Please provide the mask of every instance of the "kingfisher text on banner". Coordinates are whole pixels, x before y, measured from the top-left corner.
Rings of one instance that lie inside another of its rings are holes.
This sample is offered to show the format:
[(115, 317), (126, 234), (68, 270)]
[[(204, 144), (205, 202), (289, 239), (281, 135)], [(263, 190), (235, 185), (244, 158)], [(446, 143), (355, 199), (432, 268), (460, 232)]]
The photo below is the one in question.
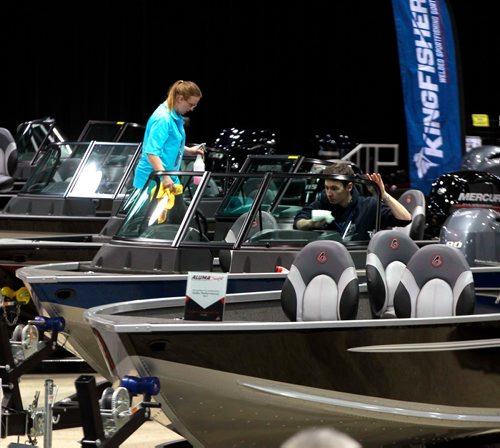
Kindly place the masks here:
[(460, 169), (463, 150), (463, 138), (461, 104), (460, 100), (453, 29), (447, 5), (445, 0), (392, 0), (397, 35), (399, 55), (408, 138), (410, 180), (412, 188), (416, 188), (428, 194), (433, 181), (444, 173)]

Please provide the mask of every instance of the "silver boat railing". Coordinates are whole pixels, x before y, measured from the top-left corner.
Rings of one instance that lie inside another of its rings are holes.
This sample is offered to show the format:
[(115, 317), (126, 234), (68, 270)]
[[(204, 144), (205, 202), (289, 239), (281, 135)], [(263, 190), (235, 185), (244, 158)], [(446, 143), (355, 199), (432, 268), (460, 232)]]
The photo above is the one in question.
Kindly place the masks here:
[(342, 157), (342, 160), (350, 161), (354, 163), (365, 173), (380, 172), (380, 167), (398, 167), (399, 163), (399, 144), (362, 143), (358, 145)]

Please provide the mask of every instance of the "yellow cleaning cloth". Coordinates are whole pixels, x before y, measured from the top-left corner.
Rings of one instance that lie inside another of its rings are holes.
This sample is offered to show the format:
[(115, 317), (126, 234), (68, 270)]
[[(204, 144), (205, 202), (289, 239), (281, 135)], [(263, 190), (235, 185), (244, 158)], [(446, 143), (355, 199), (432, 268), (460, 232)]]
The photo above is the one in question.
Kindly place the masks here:
[(183, 193), (183, 184), (174, 184), (173, 192), (169, 187), (167, 190), (161, 182), (158, 190), (153, 189), (150, 196), (151, 201), (155, 196), (158, 202), (158, 205), (153, 214), (150, 220), (150, 223), (154, 222), (157, 219), (158, 224), (162, 224), (166, 220), (167, 216), (167, 211), (173, 207), (175, 203), (175, 196), (179, 195)]

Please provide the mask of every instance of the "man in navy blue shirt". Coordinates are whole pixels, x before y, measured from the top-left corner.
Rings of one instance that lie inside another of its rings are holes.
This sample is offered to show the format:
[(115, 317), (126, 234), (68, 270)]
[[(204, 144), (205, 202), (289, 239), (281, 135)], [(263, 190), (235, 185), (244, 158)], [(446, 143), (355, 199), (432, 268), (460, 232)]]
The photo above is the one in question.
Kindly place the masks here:
[[(338, 232), (344, 241), (355, 240), (368, 240), (371, 232), (375, 229), (377, 205), (377, 199), (372, 196), (362, 196), (352, 182), (342, 180), (324, 179), (325, 188), (319, 199), (308, 205), (295, 216), (294, 227), (300, 230), (333, 230)], [(398, 201), (387, 193), (380, 174), (374, 173), (366, 176), (378, 185), (383, 201), (381, 205), (381, 228), (407, 225), (411, 220), (411, 216), (407, 209)], [(324, 170), (323, 174), (335, 174), (349, 176), (355, 176), (350, 165), (343, 163), (337, 163), (329, 166)], [(323, 210), (330, 211), (334, 219), (313, 219), (312, 210)]]

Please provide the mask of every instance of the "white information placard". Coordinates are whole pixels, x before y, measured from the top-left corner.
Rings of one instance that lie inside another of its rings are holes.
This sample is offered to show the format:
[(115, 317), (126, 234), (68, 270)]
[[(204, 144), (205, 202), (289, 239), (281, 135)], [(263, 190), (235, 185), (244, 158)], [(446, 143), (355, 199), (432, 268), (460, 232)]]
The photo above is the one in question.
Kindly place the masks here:
[(227, 273), (197, 272), (189, 272), (188, 275), (186, 290), (185, 319), (190, 320), (222, 320), (227, 287)]

